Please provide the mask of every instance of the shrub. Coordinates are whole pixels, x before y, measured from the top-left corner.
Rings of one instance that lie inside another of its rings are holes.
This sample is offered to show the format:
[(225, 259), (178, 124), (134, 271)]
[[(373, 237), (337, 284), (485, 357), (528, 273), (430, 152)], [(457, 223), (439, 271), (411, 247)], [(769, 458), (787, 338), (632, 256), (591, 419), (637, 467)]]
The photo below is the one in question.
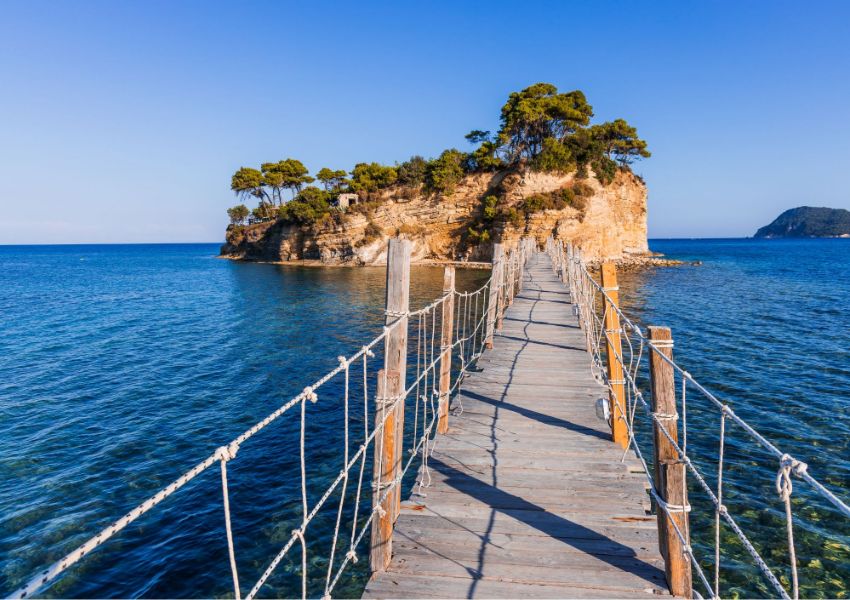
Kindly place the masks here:
[(614, 179), (618, 169), (617, 163), (613, 160), (604, 156), (603, 156), (592, 162), (592, 167), (597, 178), (603, 185), (609, 185)]
[(356, 245), (360, 246), (368, 244), (382, 237), (383, 233), (382, 229), (370, 219), (365, 227), (363, 237)]
[(442, 194), (449, 194), (453, 192), (457, 184), (464, 177), (464, 171), (462, 167), (465, 157), (463, 153), (455, 149), (445, 150), (438, 158), (428, 163), (425, 176), (425, 184), (430, 191)]
[(489, 231), (485, 229), (484, 230), (480, 230), (470, 227), (467, 230), (466, 240), (470, 244), (476, 245), (484, 242), (488, 242), (491, 238)]
[(312, 225), (330, 216), (331, 208), (329, 202), (331, 194), (325, 190), (312, 186), (304, 189), (290, 202), (280, 207), (279, 212), (279, 218), (285, 222), (303, 225)]

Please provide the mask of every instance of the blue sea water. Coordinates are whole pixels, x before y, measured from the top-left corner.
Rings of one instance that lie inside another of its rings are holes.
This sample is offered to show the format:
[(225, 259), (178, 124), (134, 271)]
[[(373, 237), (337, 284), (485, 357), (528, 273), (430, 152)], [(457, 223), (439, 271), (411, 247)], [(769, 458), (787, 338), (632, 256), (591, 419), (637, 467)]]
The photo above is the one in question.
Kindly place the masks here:
[[(311, 268), (230, 262), (216, 258), (217, 246), (208, 245), (60, 246), (0, 247), (0, 517), (0, 593), (10, 592), (32, 575), (155, 492), (300, 391), (381, 330), (384, 269)], [(810, 472), (847, 498), (850, 488), (850, 375), (846, 297), (849, 290), (850, 240), (654, 240), (651, 249), (700, 264), (622, 274), (622, 304), (640, 323), (667, 325), (674, 331), (676, 357), (690, 372), (782, 448), (810, 464)], [(72, 568), (46, 595), (72, 597), (224, 597), (232, 594), (217, 469), (211, 469)], [(280, 423), (247, 443), (229, 469), (237, 555), (244, 590), (256, 580), (300, 521), (297, 427), (291, 420)], [(727, 503), (780, 576), (787, 577), (782, 508), (773, 486), (777, 463), (737, 432), (731, 432), (727, 457)], [(805, 596), (842, 597), (850, 586), (850, 525), (796, 482), (794, 500), (802, 583)], [(339, 404), (319, 404), (311, 418), (310, 466), (314, 480), (328, 483), (339, 470)], [(737, 541), (726, 531), (722, 577), (727, 595), (770, 596)], [(717, 455), (717, 415), (690, 394), (689, 446), (709, 472)], [(300, 553), (284, 561), (260, 596), (300, 595)], [(441, 269), (413, 268), (412, 303), (415, 307), (438, 295), (442, 282)], [(711, 556), (711, 509), (692, 487), (695, 547)], [(358, 596), (365, 576), (365, 560), (358, 562), (339, 594)], [(458, 271), (460, 289), (474, 289), (487, 274), (479, 271)], [(311, 543), (328, 537), (333, 518), (317, 522)], [(322, 555), (309, 555), (311, 571), (323, 572)], [(322, 581), (311, 581), (311, 593), (320, 596)]]

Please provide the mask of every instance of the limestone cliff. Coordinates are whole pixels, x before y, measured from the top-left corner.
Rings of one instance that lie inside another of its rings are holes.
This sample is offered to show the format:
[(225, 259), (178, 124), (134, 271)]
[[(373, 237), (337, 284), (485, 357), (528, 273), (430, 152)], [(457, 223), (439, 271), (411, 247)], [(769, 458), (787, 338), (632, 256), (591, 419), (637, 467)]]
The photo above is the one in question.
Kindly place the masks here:
[(542, 243), (550, 235), (572, 241), (580, 247), (589, 260), (619, 259), (648, 253), (646, 229), (646, 187), (640, 179), (627, 171), (620, 171), (611, 183), (603, 185), (593, 176), (580, 181), (587, 186), (583, 206), (524, 212), (521, 219), (496, 220), (488, 225), (490, 240), (476, 243), (469, 239), (468, 230), (482, 219), (482, 199), (489, 194), (498, 194), (500, 211), (519, 206), (529, 197), (553, 192), (576, 184), (575, 174), (527, 173), (511, 171), (505, 173), (479, 173), (466, 176), (451, 194), (439, 196), (396, 186), (375, 194), (365, 204), (352, 206), (346, 213), (337, 212), (313, 225), (300, 226), (279, 221), (229, 227), (222, 255), (238, 259), (269, 261), (315, 260), (325, 264), (379, 264), (385, 261), (388, 238), (401, 234), (413, 241), (413, 260), (490, 260), (493, 242), (513, 243), (521, 236), (532, 235)]

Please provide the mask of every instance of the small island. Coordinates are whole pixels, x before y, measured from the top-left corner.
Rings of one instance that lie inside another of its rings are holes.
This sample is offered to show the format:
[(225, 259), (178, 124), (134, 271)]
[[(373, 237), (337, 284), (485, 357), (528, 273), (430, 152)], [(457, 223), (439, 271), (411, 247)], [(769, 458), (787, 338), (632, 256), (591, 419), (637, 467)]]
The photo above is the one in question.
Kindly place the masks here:
[(761, 228), (755, 233), (754, 237), (766, 239), (777, 238), (829, 238), (850, 237), (850, 211), (842, 209), (802, 206), (785, 211), (771, 223)]
[[(553, 84), (539, 83), (511, 94), (502, 108), (498, 132), (474, 130), (465, 136), (473, 150), (448, 149), (431, 159), (416, 155), (397, 165), (363, 162), (349, 170), (325, 167), (313, 173), (296, 157), (238, 169), (232, 176), (231, 189), (243, 202), (227, 210), (231, 221), (221, 253), (228, 258), (274, 262), (313, 261), (323, 264), (367, 265), (384, 263), (388, 239), (400, 235), (412, 240), (414, 261), (488, 261), (494, 243), (513, 244), (523, 235), (543, 240), (550, 235), (574, 241), (590, 260), (608, 259), (650, 260), (646, 236), (646, 185), (630, 168), (634, 161), (651, 156), (646, 142), (639, 137), (636, 129), (622, 119), (592, 124), (593, 109), (581, 91), (560, 92)], [(257, 202), (252, 209), (244, 201)]]

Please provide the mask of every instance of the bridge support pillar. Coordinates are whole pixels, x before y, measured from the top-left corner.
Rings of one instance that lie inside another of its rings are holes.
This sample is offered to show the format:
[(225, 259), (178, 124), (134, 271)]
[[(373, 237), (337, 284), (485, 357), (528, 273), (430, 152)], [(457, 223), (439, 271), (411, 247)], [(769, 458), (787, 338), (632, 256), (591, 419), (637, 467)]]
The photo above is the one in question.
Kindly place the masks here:
[(625, 406), (625, 384), (622, 360), (621, 324), (617, 310), (619, 299), (616, 266), (610, 262), (604, 262), (601, 269), (601, 284), (607, 296), (604, 300), (604, 321), (606, 344), (607, 368), (608, 380), (610, 388), (609, 394), (612, 434), (613, 441), (619, 444), (625, 449), (628, 445), (628, 439), (627, 418)]
[(440, 392), (438, 410), (438, 423), (437, 430), (439, 434), (448, 432), (449, 404), (449, 394), (451, 386), (451, 373), (454, 315), (455, 267), (445, 267), (444, 274), (443, 292), (448, 295), (442, 306), (440, 377), (439, 388)]
[(383, 433), (375, 439), (375, 501), (379, 501), (385, 490), (389, 490), (377, 514), (373, 520), (370, 565), (373, 571), (385, 570), (391, 558), (392, 529), (400, 510), (401, 491), (399, 482), (403, 453), (405, 372), (407, 355), (411, 244), (409, 240), (394, 238), (389, 241), (387, 257), (385, 325), (389, 327), (398, 322), (387, 334), (384, 341), (384, 370), (379, 375), (378, 392), (376, 398), (376, 428), (381, 422), (385, 423)]
[(666, 578), (673, 596), (692, 598), (692, 577), (690, 557), (685, 554), (682, 542), (676, 529), (690, 545), (689, 531), (688, 500), (686, 482), (686, 468), (670, 438), (678, 445), (678, 437), (675, 375), (673, 366), (662, 357), (672, 360), (673, 341), (670, 328), (665, 327), (648, 327), (649, 339), (654, 348), (649, 350), (651, 388), (653, 412), (657, 420), (654, 424), (654, 443), (655, 487), (667, 509), (658, 511), (659, 546), (665, 561)]
[(504, 253), (502, 244), (494, 244), (493, 250), (492, 269), (492, 277), (489, 291), (488, 306), (488, 312), (486, 322), (485, 347), (489, 349), (493, 349), (493, 335), (497, 325), (497, 320), (501, 320), (498, 314), (499, 310), (499, 300), (502, 281), (503, 257)]

